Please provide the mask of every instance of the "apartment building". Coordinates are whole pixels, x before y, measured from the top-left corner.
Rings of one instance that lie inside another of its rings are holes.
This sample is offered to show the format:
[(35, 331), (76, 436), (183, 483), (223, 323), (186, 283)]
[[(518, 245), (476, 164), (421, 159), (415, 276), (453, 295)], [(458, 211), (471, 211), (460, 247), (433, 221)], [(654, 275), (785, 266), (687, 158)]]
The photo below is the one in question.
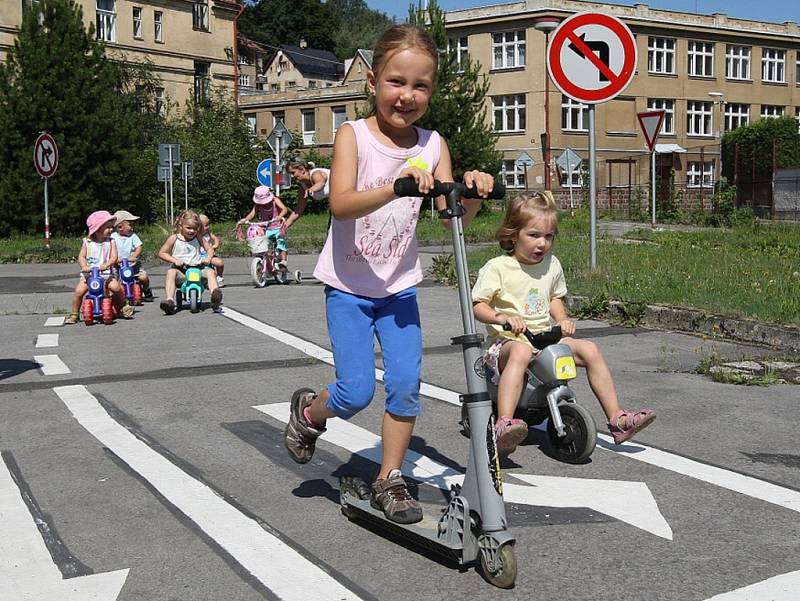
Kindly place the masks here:
[[(149, 61), (162, 84), (157, 91), (157, 101), (166, 111), (168, 106), (183, 107), (185, 103), (201, 99), (209, 94), (211, 88), (221, 88), (235, 92), (238, 72), (234, 59), (236, 52), (236, 21), (243, 7), (239, 0), (74, 0), (82, 10), (86, 26), (94, 25), (96, 37), (105, 42), (110, 55), (121, 60), (136, 62)], [(6, 52), (11, 48), (22, 21), (23, 6), (31, 3), (35, 4), (37, 0), (1, 0), (0, 5), (0, 60), (4, 60)]]
[[(479, 62), (490, 83), (486, 114), (498, 135), (498, 148), (503, 151), (506, 183), (513, 187), (544, 187), (546, 173), (550, 173), (550, 185), (557, 193), (570, 187), (565, 175), (556, 168), (555, 160), (567, 147), (588, 159), (588, 107), (563, 95), (546, 76), (545, 51), (550, 32), (564, 19), (577, 12), (591, 11), (615, 15), (633, 31), (638, 49), (638, 67), (630, 85), (616, 99), (596, 106), (596, 132), (598, 189), (608, 203), (628, 195), (632, 186), (648, 184), (649, 156), (636, 114), (647, 110), (660, 109), (667, 111), (657, 150), (657, 168), (664, 179), (670, 176), (702, 200), (719, 174), (720, 136), (725, 132), (757, 120), (784, 115), (800, 116), (800, 29), (795, 22), (773, 23), (731, 18), (719, 12), (709, 15), (654, 9), (645, 4), (626, 6), (576, 0), (525, 0), (520, 2), (447, 12), (447, 29), (462, 53)], [(516, 160), (523, 151), (536, 160), (527, 172)], [(543, 136), (549, 134), (551, 161), (547, 170), (544, 163)], [(580, 188), (582, 175), (574, 172), (572, 184)]]

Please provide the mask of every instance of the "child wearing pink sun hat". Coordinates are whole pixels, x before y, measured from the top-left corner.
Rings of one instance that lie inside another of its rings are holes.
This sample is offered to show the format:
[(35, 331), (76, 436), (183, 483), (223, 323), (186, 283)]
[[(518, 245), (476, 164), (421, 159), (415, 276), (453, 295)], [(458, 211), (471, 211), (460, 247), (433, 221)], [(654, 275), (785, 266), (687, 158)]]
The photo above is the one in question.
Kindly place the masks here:
[(258, 214), (258, 221), (262, 223), (266, 231), (265, 235), (269, 238), (274, 238), (276, 247), (280, 254), (279, 266), (283, 276), (286, 272), (288, 250), (285, 238), (285, 217), (289, 209), (284, 205), (279, 197), (272, 193), (270, 187), (261, 185), (255, 188), (252, 199), (254, 204), (252, 210), (239, 222), (253, 221)]
[(71, 311), (65, 320), (65, 324), (77, 324), (81, 304), (88, 289), (86, 277), (93, 267), (97, 267), (105, 281), (106, 293), (111, 295), (118, 312), (126, 319), (132, 317), (134, 311), (132, 306), (126, 305), (121, 285), (111, 276), (111, 268), (117, 263), (117, 254), (116, 245), (111, 237), (116, 219), (112, 214), (104, 210), (99, 210), (90, 214), (86, 220), (88, 236), (82, 240), (81, 249), (78, 256), (78, 262), (81, 269), (80, 279), (75, 289), (73, 297)]

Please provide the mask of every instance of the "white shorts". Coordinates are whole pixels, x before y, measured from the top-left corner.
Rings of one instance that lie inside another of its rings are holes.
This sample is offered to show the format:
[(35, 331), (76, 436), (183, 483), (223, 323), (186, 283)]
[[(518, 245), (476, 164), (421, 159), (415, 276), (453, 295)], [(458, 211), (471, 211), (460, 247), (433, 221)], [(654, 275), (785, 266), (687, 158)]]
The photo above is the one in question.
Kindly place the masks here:
[[(508, 338), (496, 338), (485, 352), (483, 358), (486, 369), (486, 377), (493, 385), (499, 385), (500, 373), (499, 366), (499, 356), (502, 346), (508, 342), (513, 342)], [(533, 349), (533, 357), (535, 357), (541, 352), (537, 349)]]

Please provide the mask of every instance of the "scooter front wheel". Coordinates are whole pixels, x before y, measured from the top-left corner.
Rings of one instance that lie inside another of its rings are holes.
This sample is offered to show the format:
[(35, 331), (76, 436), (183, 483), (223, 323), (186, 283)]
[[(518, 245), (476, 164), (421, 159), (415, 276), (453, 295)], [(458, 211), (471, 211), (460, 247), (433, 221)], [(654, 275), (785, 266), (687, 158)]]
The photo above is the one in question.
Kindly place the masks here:
[(482, 552), (480, 556), (481, 569), (484, 576), (489, 583), (499, 588), (508, 589), (513, 587), (517, 576), (517, 561), (512, 544), (504, 544), (498, 549), (494, 564), (494, 568), (492, 571), (488, 566), (486, 555)]
[(547, 437), (550, 452), (555, 459), (566, 463), (575, 464), (585, 462), (592, 453), (595, 447), (597, 436), (595, 423), (590, 413), (584, 408), (576, 403), (565, 403), (558, 406), (566, 433), (564, 437), (560, 437), (553, 425), (552, 420), (548, 418), (547, 431)]
[(264, 274), (264, 260), (260, 257), (254, 257), (251, 262), (250, 271), (252, 279), (255, 285), (260, 288), (266, 286), (266, 278)]
[(199, 312), (200, 308), (200, 301), (198, 291), (194, 289), (189, 289), (189, 296), (190, 310), (193, 314)]

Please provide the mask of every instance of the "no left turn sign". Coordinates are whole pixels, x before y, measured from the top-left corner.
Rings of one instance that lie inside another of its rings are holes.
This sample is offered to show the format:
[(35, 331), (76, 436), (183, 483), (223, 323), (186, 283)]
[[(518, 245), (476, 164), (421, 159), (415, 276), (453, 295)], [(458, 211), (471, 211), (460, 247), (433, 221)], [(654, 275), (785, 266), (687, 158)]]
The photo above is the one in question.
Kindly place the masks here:
[(57, 169), (58, 165), (58, 149), (53, 137), (46, 133), (42, 133), (36, 140), (34, 148), (34, 163), (37, 171), (42, 177), (47, 178), (51, 177)]
[(600, 103), (610, 100), (623, 91), (630, 82), (635, 72), (637, 63), (637, 50), (634, 36), (628, 27), (618, 19), (607, 14), (586, 12), (576, 14), (562, 22), (552, 35), (547, 54), (548, 71), (556, 86), (567, 96), (581, 103)]

